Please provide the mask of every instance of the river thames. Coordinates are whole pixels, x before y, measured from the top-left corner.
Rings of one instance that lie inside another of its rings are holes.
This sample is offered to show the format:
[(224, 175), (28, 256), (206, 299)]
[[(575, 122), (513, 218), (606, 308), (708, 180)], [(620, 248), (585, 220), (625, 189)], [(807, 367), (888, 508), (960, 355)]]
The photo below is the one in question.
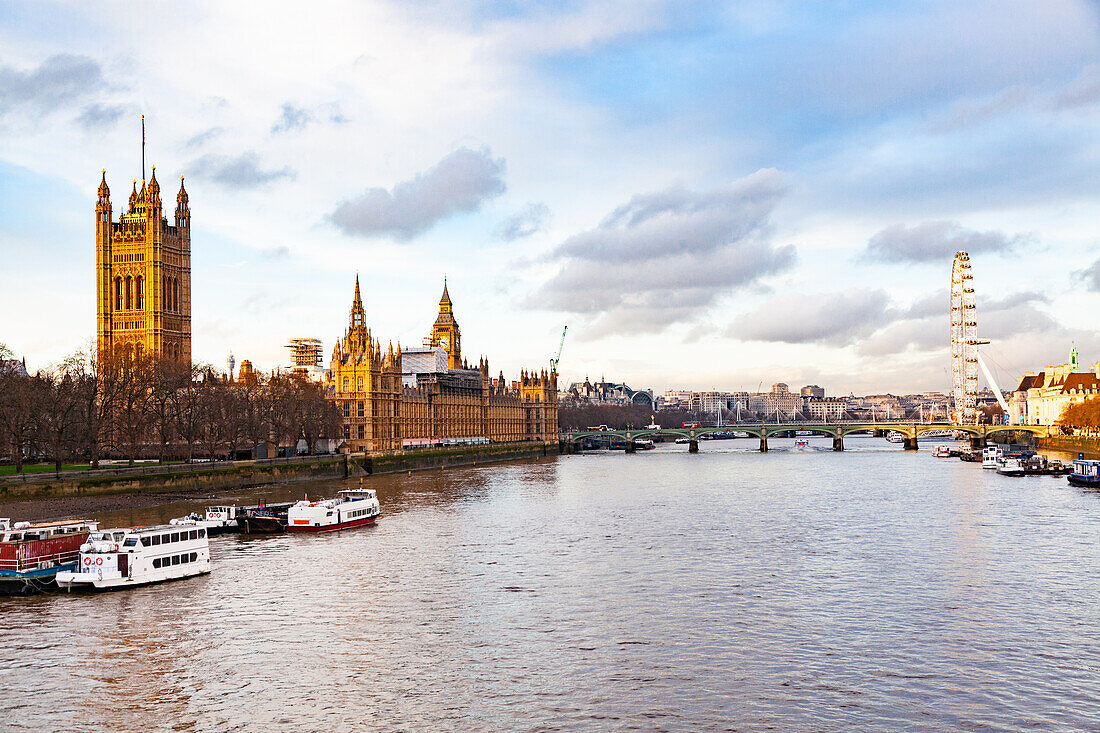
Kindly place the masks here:
[[(878, 440), (849, 438), (844, 453), (832, 453), (827, 440), (813, 438), (807, 450), (773, 438), (769, 454), (756, 453), (756, 440), (705, 443), (697, 456), (671, 444), (645, 453), (565, 456), (536, 461), (368, 478), (382, 502), (383, 516), (375, 527), (317, 536), (219, 537), (211, 539), (213, 573), (199, 578), (114, 593), (0, 598), (3, 727), (7, 730), (137, 731), (470, 730), (1096, 730), (1100, 721), (1100, 495), (1068, 486), (1064, 478), (1007, 478), (960, 461), (933, 459), (927, 443), (915, 454)], [(161, 522), (210, 502), (201, 501), (99, 515), (104, 526)], [(242, 492), (232, 499), (320, 496), (353, 484), (329, 481)]]

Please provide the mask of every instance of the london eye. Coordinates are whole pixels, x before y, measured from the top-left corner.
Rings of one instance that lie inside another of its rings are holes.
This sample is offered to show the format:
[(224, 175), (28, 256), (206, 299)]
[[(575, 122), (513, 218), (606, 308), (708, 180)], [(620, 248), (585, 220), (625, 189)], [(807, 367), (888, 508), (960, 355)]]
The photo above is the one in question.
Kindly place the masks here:
[(976, 419), (978, 358), (977, 351), (978, 346), (975, 292), (973, 286), (970, 260), (967, 252), (959, 251), (955, 256), (952, 269), (950, 297), (951, 313), (951, 351), (955, 421), (963, 423), (973, 423)]

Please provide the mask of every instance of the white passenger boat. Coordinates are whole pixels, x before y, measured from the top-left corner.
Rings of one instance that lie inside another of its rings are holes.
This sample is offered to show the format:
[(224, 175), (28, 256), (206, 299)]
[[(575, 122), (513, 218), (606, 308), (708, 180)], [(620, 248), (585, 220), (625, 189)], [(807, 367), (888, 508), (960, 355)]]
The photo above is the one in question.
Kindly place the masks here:
[(1025, 467), (1021, 459), (1013, 457), (1003, 457), (997, 460), (996, 470), (998, 474), (1009, 476), (1024, 476), (1026, 472)]
[(336, 498), (317, 501), (301, 500), (287, 509), (287, 532), (318, 532), (331, 531), (373, 524), (380, 513), (380, 505), (374, 490), (360, 488), (339, 491)]
[(162, 525), (146, 527), (113, 529), (93, 532), (81, 548), (77, 570), (57, 573), (56, 580), (59, 587), (68, 589), (85, 587), (98, 590), (115, 589), (184, 578), (210, 572), (210, 561), (206, 528), (184, 525)]
[(232, 505), (228, 506), (207, 506), (204, 514), (195, 512), (187, 516), (170, 520), (170, 525), (192, 525), (206, 529), (209, 535), (216, 535), (228, 532), (236, 532), (240, 530), (237, 520), (241, 513), (241, 507)]
[(895, 431), (891, 431), (886, 433), (885, 437), (888, 442), (895, 443), (901, 443), (905, 442), (906, 436), (899, 432)]
[(941, 444), (936, 446), (933, 451), (933, 456), (937, 458), (947, 458), (952, 457), (952, 452), (950, 447), (946, 445)]
[(982, 450), (982, 469), (994, 470), (998, 468), (998, 462), (1003, 456), (1003, 450), (998, 446), (988, 446)]

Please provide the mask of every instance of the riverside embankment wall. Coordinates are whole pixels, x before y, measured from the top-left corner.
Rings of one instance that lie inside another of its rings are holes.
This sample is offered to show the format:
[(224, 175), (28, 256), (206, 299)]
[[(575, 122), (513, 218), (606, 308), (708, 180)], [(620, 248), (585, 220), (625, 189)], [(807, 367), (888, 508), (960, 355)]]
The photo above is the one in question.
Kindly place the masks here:
[(262, 484), (282, 483), (442, 468), (524, 459), (557, 454), (557, 444), (524, 443), (465, 447), (368, 455), (362, 454), (314, 456), (264, 461), (246, 461), (221, 464), (187, 464), (108, 468), (94, 471), (71, 471), (59, 473), (40, 473), (0, 477), (0, 499), (191, 491), (215, 492)]
[(1100, 438), (1096, 438), (1073, 436), (1059, 436), (1048, 438), (1038, 438), (1036, 442), (1038, 447), (1043, 448), (1068, 452), (1073, 454), (1084, 453), (1086, 458), (1093, 459), (1100, 459)]

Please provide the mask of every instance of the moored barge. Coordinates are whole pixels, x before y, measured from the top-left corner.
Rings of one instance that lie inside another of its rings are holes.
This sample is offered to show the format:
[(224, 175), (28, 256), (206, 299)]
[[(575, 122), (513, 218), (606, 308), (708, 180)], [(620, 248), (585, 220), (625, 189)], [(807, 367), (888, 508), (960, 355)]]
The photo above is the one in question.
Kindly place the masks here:
[(12, 524), (9, 518), (0, 519), (0, 595), (26, 594), (51, 589), (54, 585), (55, 577), (58, 572), (75, 568), (79, 558), (80, 548), (88, 538), (90, 533), (98, 529), (98, 523), (91, 520), (69, 520), (37, 523), (19, 522)]

